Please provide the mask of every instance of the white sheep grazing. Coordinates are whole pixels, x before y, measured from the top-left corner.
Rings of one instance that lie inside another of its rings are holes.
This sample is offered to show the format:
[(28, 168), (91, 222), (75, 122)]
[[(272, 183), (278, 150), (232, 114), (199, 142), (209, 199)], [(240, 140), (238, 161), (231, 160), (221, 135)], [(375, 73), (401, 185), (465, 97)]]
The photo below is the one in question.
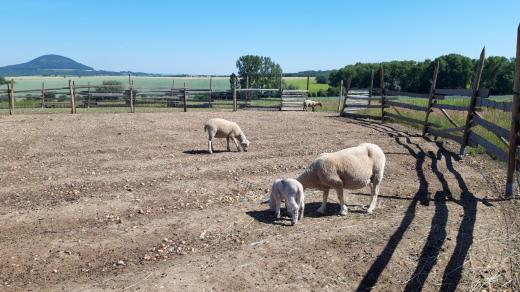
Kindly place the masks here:
[(374, 144), (364, 143), (357, 146), (345, 149), (332, 153), (323, 153), (309, 165), (309, 167), (296, 179), (303, 184), (303, 188), (315, 188), (323, 191), (323, 200), (322, 204), (318, 210), (319, 213), (325, 213), (327, 200), (330, 189), (335, 189), (341, 206), (340, 215), (346, 215), (348, 211), (344, 202), (343, 189), (349, 189), (353, 190), (362, 188), (370, 184), (371, 189), (372, 199), (367, 211), (368, 213), (372, 213), (376, 207), (380, 184), (383, 178), (384, 170), (386, 159), (384, 154), (380, 147)]
[[(219, 118), (213, 118), (205, 122), (204, 126), (204, 130), (208, 132), (208, 150), (211, 155), (214, 149), (213, 148), (212, 141), (214, 137), (219, 138), (226, 138), (227, 142), (227, 151), (231, 151), (230, 148), (230, 139), (232, 139), (236, 146), (238, 151), (242, 150), (247, 151), (250, 144), (240, 127), (234, 122)], [(240, 142), (240, 147), (238, 143), (237, 138)]]
[(322, 107), (322, 103), (321, 102), (317, 102), (312, 100), (305, 100), (303, 104), (303, 110), (306, 112), (308, 107), (310, 107), (314, 113), (316, 107), (318, 106)]
[(280, 218), (280, 212), (281, 202), (285, 199), (285, 204), (288, 212), (291, 216), (291, 221), (292, 225), (296, 225), (297, 221), (302, 219), (304, 214), (304, 190), (302, 184), (298, 181), (294, 179), (278, 179), (274, 181), (272, 186), (270, 199), (269, 200), (270, 209), (275, 212), (275, 216), (277, 219)]

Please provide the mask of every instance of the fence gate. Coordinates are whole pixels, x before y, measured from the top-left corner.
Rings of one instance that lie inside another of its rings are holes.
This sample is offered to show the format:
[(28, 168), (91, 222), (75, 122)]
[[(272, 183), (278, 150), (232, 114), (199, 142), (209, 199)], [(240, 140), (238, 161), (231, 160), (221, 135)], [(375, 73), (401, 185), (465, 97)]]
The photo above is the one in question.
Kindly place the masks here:
[(302, 111), (303, 109), (303, 105), (304, 101), (308, 98), (308, 91), (306, 90), (284, 90), (281, 93), (280, 111)]

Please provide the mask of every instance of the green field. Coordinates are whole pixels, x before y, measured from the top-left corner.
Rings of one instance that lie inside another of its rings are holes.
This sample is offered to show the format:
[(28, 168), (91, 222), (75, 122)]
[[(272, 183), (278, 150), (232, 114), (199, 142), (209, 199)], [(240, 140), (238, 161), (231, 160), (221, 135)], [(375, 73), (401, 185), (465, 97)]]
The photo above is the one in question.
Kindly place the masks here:
[[(112, 80), (120, 81), (124, 85), (128, 84), (128, 76), (104, 76), (82, 77), (73, 76), (69, 77), (55, 77), (33, 76), (25, 76), (23, 77), (5, 77), (9, 80), (13, 79), (15, 83), (15, 90), (40, 90), (43, 82), (45, 88), (56, 88), (67, 87), (69, 79), (75, 81), (76, 85), (101, 85), (103, 81)], [(148, 89), (153, 88), (171, 88), (174, 83), (174, 87), (184, 87), (184, 81), (189, 88), (204, 89), (208, 89), (210, 85), (210, 79), (203, 77), (190, 77), (186, 78), (168, 77), (132, 77), (135, 86), (138, 88)], [(228, 77), (212, 77), (212, 88), (215, 90), (230, 90), (230, 83)], [(302, 90), (306, 89), (307, 77), (288, 77), (283, 79), (287, 85), (293, 85)], [(310, 92), (316, 92), (321, 89), (325, 90), (329, 89), (327, 84), (317, 84), (314, 78), (310, 78)]]
[[(307, 78), (305, 77), (287, 77), (283, 79), (287, 85), (293, 85), (297, 87), (298, 89), (305, 90), (307, 85)], [(316, 83), (316, 81), (314, 77), (310, 77), (309, 91), (312, 92), (316, 93), (320, 89), (325, 91), (329, 88), (329, 84), (320, 84)]]
[[(15, 90), (21, 90), (40, 89), (43, 83), (46, 88), (52, 88), (67, 87), (69, 79), (75, 81), (76, 85), (86, 85), (89, 83), (92, 85), (101, 85), (103, 81), (112, 80), (116, 80), (122, 82), (123, 85), (128, 85), (128, 76), (104, 76), (82, 77), (73, 76), (69, 77), (59, 77), (25, 76), (23, 77), (7, 77), (6, 79), (15, 81)], [(132, 77), (135, 86), (139, 88), (171, 88), (174, 82), (175, 87), (183, 87), (185, 82), (188, 87), (191, 88), (204, 89), (209, 88), (210, 78), (184, 78), (162, 77)], [(225, 77), (214, 77), (212, 80), (212, 88), (215, 90), (230, 90), (230, 85), (229, 78)]]

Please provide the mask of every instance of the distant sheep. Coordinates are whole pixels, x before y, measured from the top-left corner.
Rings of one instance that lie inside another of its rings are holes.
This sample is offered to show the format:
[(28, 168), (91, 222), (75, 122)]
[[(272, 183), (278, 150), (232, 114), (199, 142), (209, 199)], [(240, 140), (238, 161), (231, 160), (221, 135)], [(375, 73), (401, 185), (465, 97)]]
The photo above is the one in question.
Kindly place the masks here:
[(280, 219), (280, 213), (281, 201), (285, 199), (285, 203), (287, 210), (291, 217), (291, 221), (292, 225), (296, 225), (297, 221), (302, 219), (304, 214), (304, 206), (305, 208), (304, 199), (304, 191), (303, 187), (301, 183), (294, 179), (278, 179), (274, 181), (272, 186), (270, 200), (269, 198), (269, 203), (271, 210), (275, 212), (275, 217)]
[(372, 213), (376, 207), (380, 184), (383, 178), (385, 164), (386, 160), (385, 155), (378, 145), (366, 143), (365, 143), (333, 153), (323, 153), (308, 166), (308, 168), (296, 179), (303, 184), (303, 188), (315, 188), (323, 191), (323, 200), (322, 204), (318, 210), (319, 213), (325, 213), (327, 200), (330, 189), (335, 189), (341, 206), (340, 211), (340, 215), (346, 215), (348, 211), (344, 201), (343, 189), (349, 189), (353, 190), (362, 188), (370, 184), (371, 189), (372, 199), (367, 211), (368, 213)]
[[(219, 118), (214, 118), (205, 122), (204, 126), (204, 130), (208, 132), (208, 150), (211, 155), (214, 150), (212, 143), (213, 138), (226, 138), (227, 142), (227, 151), (231, 151), (230, 148), (230, 139), (232, 139), (236, 146), (238, 151), (242, 150), (247, 151), (250, 144), (240, 127), (234, 122)], [(240, 142), (240, 147), (237, 141), (237, 138)]]
[(305, 100), (303, 104), (303, 110), (306, 111), (307, 111), (307, 108), (311, 108), (314, 113), (315, 109), (317, 106), (322, 107), (322, 103), (320, 102), (315, 101), (311, 100)]

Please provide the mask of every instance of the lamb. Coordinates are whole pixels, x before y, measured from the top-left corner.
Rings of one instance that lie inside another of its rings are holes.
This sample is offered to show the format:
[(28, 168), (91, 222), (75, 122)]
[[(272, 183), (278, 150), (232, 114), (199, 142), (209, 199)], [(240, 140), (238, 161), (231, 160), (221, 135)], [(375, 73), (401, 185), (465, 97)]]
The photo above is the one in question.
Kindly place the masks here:
[(325, 213), (327, 200), (330, 189), (335, 189), (341, 206), (339, 215), (347, 215), (348, 211), (344, 201), (343, 189), (349, 189), (353, 190), (362, 188), (370, 184), (371, 189), (372, 199), (367, 211), (370, 215), (373, 212), (377, 204), (377, 200), (380, 184), (383, 178), (385, 164), (386, 160), (385, 155), (380, 147), (374, 144), (364, 143), (357, 146), (341, 150), (337, 152), (320, 154), (297, 179), (303, 185), (304, 189), (309, 188), (315, 188), (323, 191), (323, 201), (320, 207), (317, 211), (322, 214)]
[(303, 187), (301, 183), (294, 179), (278, 179), (274, 181), (272, 186), (270, 199), (269, 200), (270, 209), (275, 212), (275, 216), (278, 220), (280, 217), (280, 211), (281, 201), (285, 199), (285, 204), (288, 212), (291, 216), (291, 224), (294, 225), (298, 222), (297, 221), (302, 219), (304, 214), (304, 198), (305, 196)]
[[(238, 151), (241, 151), (242, 149), (247, 152), (250, 143), (247, 139), (240, 127), (234, 122), (219, 118), (213, 118), (205, 122), (204, 126), (204, 130), (208, 132), (208, 150), (211, 155), (214, 150), (212, 143), (213, 137), (220, 138), (226, 138), (227, 142), (227, 151), (231, 151), (230, 148), (230, 139), (232, 139), (236, 146)], [(237, 138), (240, 142), (240, 147), (237, 141)]]
[(316, 107), (318, 106), (322, 107), (322, 103), (321, 102), (317, 102), (312, 100), (305, 100), (303, 104), (303, 110), (306, 111), (308, 107), (312, 108), (313, 113), (314, 112)]

